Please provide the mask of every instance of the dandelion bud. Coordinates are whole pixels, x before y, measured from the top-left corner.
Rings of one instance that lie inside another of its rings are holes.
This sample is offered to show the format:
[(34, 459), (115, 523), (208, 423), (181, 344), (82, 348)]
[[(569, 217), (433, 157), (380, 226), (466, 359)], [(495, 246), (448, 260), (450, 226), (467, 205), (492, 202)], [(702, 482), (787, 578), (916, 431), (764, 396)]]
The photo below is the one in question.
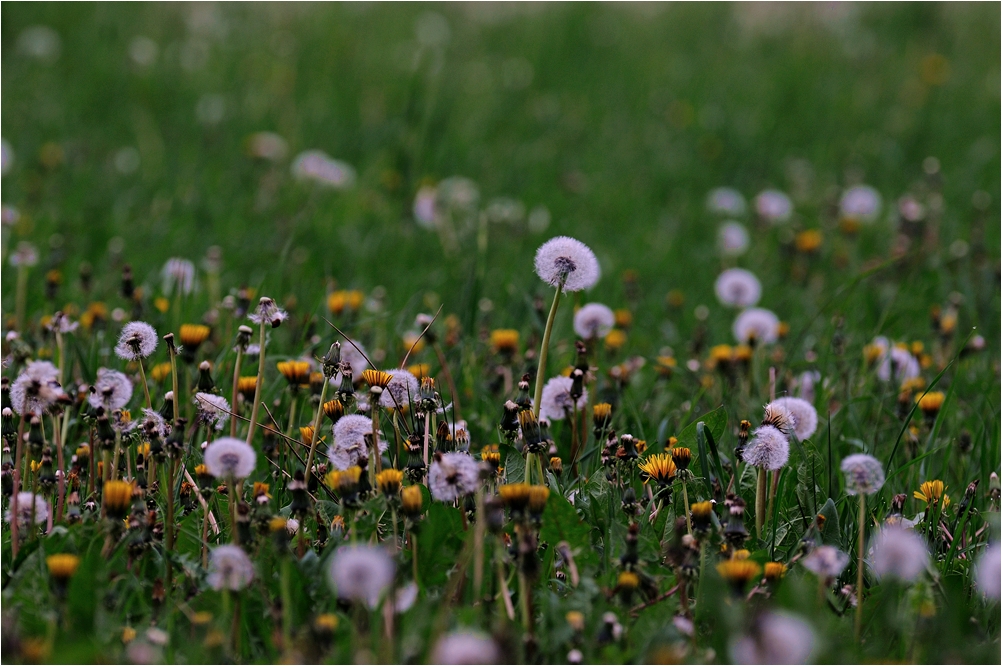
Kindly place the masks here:
[(326, 378), (330, 379), (335, 375), (341, 363), (341, 347), (339, 342), (335, 341), (331, 346), (329, 350), (322, 360), (323, 373)]
[(748, 559), (732, 559), (719, 563), (716, 567), (717, 571), (724, 580), (732, 586), (733, 591), (737, 594), (742, 594), (745, 587), (748, 583), (759, 576), (762, 570), (761, 566), (757, 563)]
[(530, 410), (532, 406), (532, 400), (530, 396), (530, 375), (526, 372), (522, 377), (518, 384), (518, 393), (515, 402), (521, 410)]
[(421, 492), (421, 487), (417, 485), (411, 485), (401, 489), (400, 493), (401, 503), (401, 509), (405, 516), (413, 520), (422, 514), (423, 504), (423, 496)]
[(785, 564), (778, 562), (767, 562), (764, 567), (764, 577), (767, 582), (776, 582), (785, 576), (787, 569)]
[(549, 458), (549, 470), (554, 473), (559, 478), (562, 474), (563, 470), (562, 463), (562, 458), (556, 456)]
[(519, 425), (519, 405), (509, 399), (503, 406), (503, 412), (500, 427), (505, 434), (511, 437), (517, 432)]

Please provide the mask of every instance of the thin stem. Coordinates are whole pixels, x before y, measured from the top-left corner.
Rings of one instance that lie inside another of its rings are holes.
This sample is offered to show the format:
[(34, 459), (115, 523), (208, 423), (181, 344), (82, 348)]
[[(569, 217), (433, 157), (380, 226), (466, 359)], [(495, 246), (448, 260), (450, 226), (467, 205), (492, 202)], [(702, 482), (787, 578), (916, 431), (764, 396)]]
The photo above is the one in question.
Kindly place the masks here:
[(57, 460), (59, 476), (58, 483), (58, 497), (56, 513), (56, 522), (61, 522), (63, 513), (65, 493), (65, 464), (63, 447), (61, 435), (56, 416), (52, 416), (54, 445), (57, 452)]
[(563, 284), (562, 279), (556, 290), (554, 298), (548, 316), (541, 345), (538, 364), (534, 394), (533, 414), (538, 420), (541, 403), (544, 380), (546, 372), (546, 367), (549, 343), (553, 325), (562, 292)]
[(237, 526), (237, 506), (236, 487), (233, 477), (229, 476), (227, 479), (228, 501), (231, 524), (231, 540), (233, 544), (240, 545), (240, 541)]
[(855, 617), (855, 637), (857, 642), (861, 639), (864, 574), (864, 549), (865, 527), (866, 514), (865, 509), (865, 494), (859, 494), (858, 535), (858, 545), (857, 580), (856, 591), (857, 601)]
[(691, 518), (689, 507), (689, 501), (687, 493), (687, 485), (684, 478), (682, 481), (683, 496), (685, 515), (687, 530), (688, 535), (692, 535)]
[(115, 438), (114, 451), (111, 469), (111, 480), (117, 480), (118, 476), (118, 469), (121, 452), (121, 432), (117, 427), (115, 430)]
[(148, 408), (152, 411), (153, 410), (153, 406), (149, 390), (144, 368), (143, 360), (140, 358), (138, 361), (142, 386), (143, 388)]
[(286, 553), (282, 553), (281, 576), (282, 618), (282, 632), (283, 650), (287, 655), (291, 649), (292, 617), (292, 602), (290, 584), (290, 559)]
[(250, 423), (246, 442), (251, 445), (255, 432), (263, 384), (265, 361), (265, 323), (263, 319), (260, 325), (259, 356), (258, 370)]
[(176, 354), (176, 347), (172, 344), (168, 344), (168, 350), (171, 364), (172, 384), (173, 417), (175, 421), (180, 418), (179, 405), (179, 384), (177, 371)]
[(306, 473), (308, 479), (312, 473), (312, 468), (317, 445), (320, 438), (320, 428), (323, 412), (323, 408), (330, 379), (325, 375), (323, 384), (320, 395), (320, 400), (314, 421), (312, 441), (311, 440), (306, 466)]
[[(232, 384), (231, 399), (231, 403), (232, 409), (237, 410), (238, 389), (243, 352), (242, 346), (237, 345), (237, 354), (234, 367)], [(237, 419), (231, 417), (230, 424), (230, 437), (236, 437)]]
[(765, 520), (767, 496), (767, 477), (765, 468), (759, 468), (758, 471), (756, 497), (756, 527), (758, 539), (761, 539)]

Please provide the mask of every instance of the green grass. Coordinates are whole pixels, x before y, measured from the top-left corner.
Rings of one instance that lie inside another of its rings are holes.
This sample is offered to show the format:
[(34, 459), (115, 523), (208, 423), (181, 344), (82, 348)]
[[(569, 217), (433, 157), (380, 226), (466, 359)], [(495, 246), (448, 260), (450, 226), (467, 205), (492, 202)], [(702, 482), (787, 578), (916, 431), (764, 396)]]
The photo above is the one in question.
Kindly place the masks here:
[[(2, 8), (2, 134), (16, 155), (1, 196), (22, 218), (4, 233), (2, 302), (6, 332), (14, 309), (16, 270), (6, 259), (21, 239), (40, 247), (41, 262), (28, 273), (28, 357), (54, 357), (53, 341), (36, 324), (69, 302), (83, 310), (91, 300), (132, 311), (119, 292), (121, 266), (130, 263), (142, 292), (139, 312), (162, 334), (203, 318), (215, 327), (199, 358), (210, 359), (222, 394), (229, 397), (236, 319), (210, 301), (204, 286), (176, 310), (156, 311), (162, 264), (173, 255), (198, 261), (212, 245), (222, 248), (222, 293), (247, 285), (286, 304), (293, 319), (270, 335), (265, 400), (285, 426), (290, 398), (272, 361), (323, 353), (335, 337), (322, 318), (331, 286), (362, 289), (370, 299), (363, 314), (333, 320), (390, 368), (407, 352), (400, 338), (421, 311), (455, 315), (462, 333), (442, 346), (460, 395), (451, 397), (436, 355), (427, 347), (411, 360), (430, 364), (446, 403), (458, 397), (475, 449), (495, 441), (503, 396), (492, 383), (499, 362), (482, 339), (491, 328), (518, 328), (522, 351), (537, 349), (551, 293), (531, 271), (534, 249), (554, 234), (572, 234), (595, 250), (604, 274), (595, 289), (562, 302), (550, 352), (550, 373), (574, 363), (571, 306), (593, 300), (632, 310), (634, 322), (623, 350), (598, 353), (599, 383), (589, 388), (615, 404), (615, 429), (647, 440), (653, 451), (674, 434), (696, 454), (690, 500), (708, 499), (707, 464), (690, 423), (706, 421), (726, 465), (733, 461), (739, 420), (759, 421), (772, 365), (782, 394), (801, 371), (818, 369), (819, 432), (794, 450), (779, 487), (773, 530), (747, 546), (758, 561), (795, 559), (813, 516), (831, 498), (832, 542), (853, 554), (857, 500), (846, 496), (838, 464), (860, 449), (884, 461), (889, 483), (869, 502), (875, 522), (886, 517), (894, 493), (906, 493), (906, 516), (922, 514), (911, 494), (925, 479), (943, 479), (953, 500), (947, 522), (956, 530), (964, 487), (978, 480), (963, 548), (938, 547), (932, 571), (908, 590), (868, 579), (865, 644), (852, 640), (852, 611), (834, 591), (820, 604), (816, 580), (796, 565), (768, 603), (730, 600), (710, 561), (698, 587), (695, 642), (684, 641), (670, 620), (680, 609), (677, 595), (637, 614), (611, 596), (627, 536), (620, 491), (598, 468), (597, 449), (583, 468), (589, 480), (552, 479), (535, 594), (539, 660), (561, 662), (575, 644), (564, 614), (584, 611), (588, 628), (580, 645), (588, 662), (663, 659), (663, 646), (687, 650), (684, 660), (727, 661), (730, 642), (763, 604), (792, 609), (810, 622), (819, 639), (815, 660), (999, 661), (998, 603), (986, 604), (971, 593), (971, 561), (989, 538), (998, 540), (998, 499), (989, 499), (989, 473), (999, 471), (1000, 202), (998, 5), (925, 3), (840, 7), (683, 4), (660, 6), (275, 5), (4, 4)], [(37, 540), (13, 563), (9, 530), (3, 536), (4, 631), (14, 626), (6, 607), (18, 608), (17, 637), (44, 637), (63, 621), (48, 658), (55, 661), (120, 660), (122, 626), (168, 628), (168, 659), (222, 660), (173, 602), (158, 610), (150, 599), (163, 567), (159, 546), (146, 551), (126, 574), (126, 552), (102, 559), (102, 523), (94, 518)], [(322, 574), (334, 541), (292, 567), (297, 631), (319, 612), (336, 611), (341, 622), (328, 661), (352, 661), (363, 646), (381, 659), (424, 660), (443, 628), (470, 625), (494, 632), (512, 659), (525, 660), (518, 623), (500, 622), (495, 602), (475, 607), (471, 582), (454, 574), (467, 540), (459, 510), (435, 502), (423, 522), (420, 547), (422, 595), (401, 621), (391, 657), (380, 651), (381, 616), (337, 605)], [(748, 199), (769, 186), (791, 193), (796, 207), (792, 223), (777, 229), (746, 218), (753, 245), (737, 263), (760, 276), (766, 306), (790, 324), (790, 334), (732, 382), (703, 365), (713, 344), (732, 343), (733, 312), (717, 304), (712, 285), (723, 264), (714, 247), (718, 218), (705, 210), (706, 193), (721, 184), (738, 188)], [(415, 223), (410, 209), (419, 186), (457, 174), (475, 181), (482, 209), (499, 196), (547, 208), (553, 222), (542, 232), (521, 223), (461, 230), (455, 250)], [(863, 346), (877, 336), (923, 344), (933, 359), (921, 375), (947, 399), (935, 422), (898, 413), (897, 386), (878, 382), (862, 360)], [(277, 661), (272, 605), (279, 597), (275, 554), (266, 537), (254, 553), (261, 581), (245, 595), (242, 661)], [(192, 609), (214, 612), (213, 626), (228, 635), (220, 594), (204, 588), (198, 559), (201, 512), (182, 516), (178, 563)], [(326, 190), (291, 177), (290, 157), (317, 148), (354, 166), (359, 182), (347, 191)], [(676, 571), (662, 562), (679, 498), (652, 524), (642, 515), (638, 553), (659, 594), (675, 586)], [(119, 325), (70, 337), (68, 374), (89, 383), (99, 365), (125, 369), (111, 351)], [(854, 237), (840, 233), (836, 201), (843, 188), (859, 181), (876, 186), (885, 200), (880, 219)], [(66, 550), (85, 558), (60, 616), (40, 556)], [(906, 192), (921, 198), (934, 214), (902, 254), (893, 208)], [(58, 31), (62, 51), (53, 64), (31, 59), (18, 45), (24, 29), (41, 23)], [(246, 156), (247, 136), (267, 129), (287, 139), (290, 156), (273, 164)], [(554, 547), (563, 539), (575, 549), (582, 580), (576, 589), (554, 579)], [(129, 59), (130, 42), (142, 34), (159, 44), (159, 58), (145, 69)], [(615, 610), (628, 636), (622, 643), (600, 645), (601, 614)], [(430, 11), (445, 17), (449, 39), (418, 49), (415, 26), (438, 26)], [(195, 109), (206, 94), (223, 96), (226, 111), (218, 124), (200, 123)], [(606, 370), (634, 355), (648, 362), (627, 385), (617, 387)], [(930, 307), (958, 311), (956, 332), (945, 338), (930, 326)], [(820, 228), (824, 243), (814, 257), (795, 252), (794, 233)], [(734, 483), (748, 504), (745, 524), (754, 532), (754, 472), (745, 470)], [(375, 531), (384, 504), (373, 498), (357, 520), (363, 537)], [(124, 146), (138, 150), (139, 168), (125, 175), (113, 163)], [(654, 358), (669, 353), (680, 364), (669, 381), (656, 378)], [(58, 297), (46, 299), (44, 273), (54, 267), (64, 274)], [(985, 352), (957, 357), (972, 329), (987, 340)], [(74, 417), (67, 455), (88, 436), (87, 422)], [(504, 448), (508, 481), (518, 480), (523, 456)], [(85, 294), (76, 275), (84, 261), (93, 266), (94, 286)], [(551, 432), (566, 460), (571, 434), (561, 422)], [(515, 357), (510, 372), (532, 370), (532, 358)], [(441, 603), (449, 584), (459, 584), (456, 604)], [(856, 581), (854, 558), (838, 585)], [(399, 560), (404, 583), (412, 565), (407, 552)], [(181, 381), (184, 396), (196, 375), (192, 367)], [(668, 305), (670, 290), (680, 290), (684, 304)], [(322, 507), (326, 518), (344, 510), (330, 502)], [(275, 489), (277, 513), (290, 496)], [(153, 383), (155, 405), (168, 387)], [(147, 370), (167, 357), (161, 345)], [(497, 591), (490, 565), (484, 587)], [(934, 615), (918, 612), (931, 599)]]

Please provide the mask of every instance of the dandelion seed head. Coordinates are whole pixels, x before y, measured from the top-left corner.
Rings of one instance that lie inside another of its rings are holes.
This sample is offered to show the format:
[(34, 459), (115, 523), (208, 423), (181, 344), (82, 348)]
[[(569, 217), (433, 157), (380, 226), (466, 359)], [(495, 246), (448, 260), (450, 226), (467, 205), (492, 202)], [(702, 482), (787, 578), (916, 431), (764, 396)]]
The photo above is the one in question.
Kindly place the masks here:
[(754, 205), (757, 214), (764, 220), (773, 224), (781, 224), (787, 222), (792, 215), (793, 209), (793, 204), (789, 197), (784, 193), (778, 190), (771, 189), (767, 189), (758, 194), (755, 198)]
[(570, 377), (556, 376), (548, 380), (543, 388), (540, 405), (539, 418), (550, 422), (563, 420), (567, 414), (571, 413), (575, 406), (580, 413), (586, 406), (588, 401), (588, 391), (584, 389), (581, 397), (575, 402), (570, 393), (574, 382)]
[(132, 397), (133, 387), (127, 376), (119, 371), (106, 368), (100, 368), (97, 373), (97, 377), (92, 387), (92, 391), (88, 397), (89, 404), (94, 408), (103, 408), (108, 412), (112, 412), (126, 406)]
[(759, 468), (771, 471), (780, 469), (787, 464), (789, 457), (789, 441), (782, 431), (772, 425), (762, 425), (752, 433), (753, 437), (743, 452), (743, 458), (745, 462)]
[(438, 501), (450, 502), (475, 492), (479, 483), (479, 471), (477, 462), (467, 453), (459, 452), (453, 452), (434, 456), (434, 460), (431, 464), (428, 477), (428, 486), (433, 498)]
[(391, 369), (386, 371), (393, 377), (379, 398), (380, 406), (386, 409), (403, 409), (408, 407), (412, 401), (417, 399), (419, 388), (419, 383), (416, 377), (406, 369)]
[(47, 361), (28, 361), (25, 369), (11, 385), (9, 395), (12, 409), (19, 415), (30, 414), (41, 415), (52, 405), (61, 394), (62, 390), (58, 383), (58, 369), (51, 363)]
[(924, 539), (913, 531), (900, 526), (884, 526), (874, 536), (869, 555), (870, 568), (880, 579), (891, 578), (904, 582), (914, 582), (925, 570), (930, 561), (928, 548)]
[(750, 244), (750, 238), (746, 227), (737, 221), (726, 221), (719, 226), (717, 236), (717, 244), (720, 254), (726, 257), (737, 257), (743, 255), (747, 250)]
[(731, 657), (736, 664), (798, 664), (809, 663), (816, 644), (816, 636), (809, 623), (798, 616), (782, 611), (766, 611), (755, 622), (752, 632), (733, 642), (731, 646)]
[(861, 222), (872, 222), (879, 215), (882, 204), (881, 195), (872, 187), (865, 185), (859, 185), (846, 190), (841, 197), (839, 205), (842, 216)]
[(9, 256), (9, 261), (12, 266), (18, 267), (22, 266), (26, 267), (30, 267), (34, 266), (38, 263), (39, 257), (37, 249), (34, 245), (26, 241), (22, 241), (17, 244), (15, 251)]
[(746, 202), (744, 197), (738, 190), (728, 187), (719, 187), (710, 191), (707, 197), (706, 206), (709, 212), (722, 215), (739, 216), (744, 214), (746, 210)]
[(230, 407), (229, 403), (224, 397), (209, 393), (199, 392), (194, 395), (194, 401), (198, 409), (198, 416), (199, 422), (220, 431), (229, 418)]
[(332, 158), (324, 152), (319, 150), (308, 150), (297, 155), (292, 162), (291, 169), (293, 175), (297, 180), (313, 182), (337, 190), (352, 188), (357, 178), (355, 169), (345, 162)]
[(194, 291), (196, 270), (195, 265), (189, 260), (177, 257), (172, 257), (166, 262), (161, 271), (162, 287), (165, 294), (170, 295), (174, 293), (175, 287), (184, 295), (190, 295)]
[(884, 382), (893, 380), (897, 384), (919, 376), (921, 372), (921, 367), (917, 359), (907, 350), (895, 345), (889, 347), (881, 355), (876, 372), (878, 379)]
[(769, 404), (786, 410), (793, 418), (793, 431), (799, 440), (803, 441), (813, 435), (817, 428), (818, 422), (817, 412), (811, 403), (804, 399), (792, 397), (781, 397)]
[(115, 351), (116, 355), (125, 360), (140, 360), (149, 356), (155, 351), (158, 341), (157, 331), (150, 325), (140, 321), (134, 321), (125, 325), (122, 330)]
[[(369, 451), (364, 437), (372, 432), (372, 421), (369, 417), (358, 414), (352, 414), (341, 417), (334, 426), (333, 431), (334, 442), (328, 450), (328, 457), (332, 465), (337, 469), (342, 471), (356, 464), (362, 459), (369, 459)], [(381, 453), (388, 449), (388, 443), (381, 438), (378, 445)]]
[(209, 444), (204, 453), (204, 462), (210, 474), (217, 478), (240, 480), (245, 479), (253, 473), (256, 465), (256, 454), (253, 448), (242, 440), (231, 437), (222, 437)]
[(719, 301), (726, 306), (745, 308), (753, 306), (760, 300), (762, 291), (761, 284), (757, 277), (749, 271), (739, 268), (732, 268), (724, 271), (719, 275), (715, 283), (715, 292)]
[(590, 288), (597, 282), (600, 276), (600, 268), (596, 257), (590, 248), (578, 240), (565, 236), (559, 236), (551, 239), (539, 247), (535, 256), (535, 271), (542, 280), (551, 286), (558, 287), (563, 283), (563, 291), (572, 292)]
[(742, 343), (771, 344), (776, 342), (779, 337), (779, 319), (772, 311), (762, 308), (749, 308), (741, 312), (734, 321), (732, 332), (737, 340)]
[(431, 663), (450, 665), (475, 664), (492, 664), (500, 662), (500, 654), (494, 640), (482, 633), (468, 630), (460, 630), (448, 634), (440, 638), (433, 649), (431, 657)]
[(845, 474), (846, 492), (851, 495), (861, 494), (868, 495), (877, 492), (883, 485), (885, 481), (885, 475), (881, 463), (875, 458), (866, 454), (853, 454), (842, 460), (841, 471)]
[[(19, 527), (26, 528), (31, 525), (32, 518), (35, 524), (43, 524), (48, 520), (49, 505), (45, 498), (27, 491), (17, 492), (17, 509), (18, 523)], [(7, 523), (11, 523), (13, 514), (9, 508), (5, 513), (4, 519)]]
[(986, 549), (977, 562), (975, 572), (975, 582), (979, 591), (989, 599), (998, 600), (1002, 591), (1002, 565), (1000, 544), (997, 542), (992, 544)]
[(573, 326), (575, 333), (583, 339), (591, 339), (604, 338), (612, 329), (615, 325), (615, 314), (612, 309), (602, 303), (588, 303), (580, 308), (574, 315)]
[(350, 545), (338, 548), (331, 559), (328, 571), (329, 581), (340, 598), (363, 602), (371, 608), (375, 608), (383, 594), (393, 582), (395, 571), (395, 563), (383, 547), (364, 545)]
[(830, 545), (822, 545), (811, 551), (802, 561), (802, 565), (817, 576), (828, 579), (837, 577), (849, 563), (849, 555)]
[(210, 587), (218, 592), (224, 589), (232, 591), (240, 591), (247, 587), (254, 578), (255, 572), (253, 563), (243, 549), (235, 545), (228, 544), (217, 546), (210, 551), (210, 557), (207, 581)]
[(268, 324), (275, 328), (288, 318), (288, 313), (277, 305), (274, 300), (268, 297), (262, 297), (254, 311), (248, 314), (249, 319), (256, 324)]

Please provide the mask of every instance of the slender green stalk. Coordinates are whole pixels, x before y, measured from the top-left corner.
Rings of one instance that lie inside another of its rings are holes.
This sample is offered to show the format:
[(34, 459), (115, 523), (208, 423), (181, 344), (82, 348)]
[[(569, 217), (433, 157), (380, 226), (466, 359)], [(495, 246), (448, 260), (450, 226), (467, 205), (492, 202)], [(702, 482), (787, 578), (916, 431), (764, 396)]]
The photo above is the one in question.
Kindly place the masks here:
[(265, 323), (263, 319), (260, 325), (259, 354), (259, 360), (254, 399), (246, 442), (251, 445), (255, 433), (263, 384), (265, 361)]
[[(179, 385), (176, 358), (176, 348), (173, 342), (173, 337), (168, 344), (168, 350), (171, 364), (173, 416), (175, 421), (180, 418), (179, 405), (180, 400), (179, 393)], [(147, 390), (147, 397), (149, 400), (148, 388)]]
[(690, 506), (688, 497), (686, 480), (683, 477), (682, 482), (685, 517), (688, 535), (692, 535), (691, 518), (689, 507)]
[(549, 343), (555, 318), (563, 288), (563, 279), (557, 288), (555, 294), (547, 319), (541, 344), (534, 394), (533, 414), (538, 419), (540, 410), (543, 387), (545, 379)]
[(306, 463), (306, 471), (307, 479), (312, 473), (312, 468), (316, 450), (320, 437), (320, 427), (323, 414), (323, 408), (330, 379), (325, 376), (320, 395), (320, 399), (314, 421), (313, 430), (313, 435)]
[(857, 642), (860, 640), (862, 627), (863, 590), (864, 580), (864, 547), (866, 514), (865, 509), (865, 494), (859, 494), (858, 535), (858, 544), (857, 579), (856, 592), (857, 602), (855, 616), (855, 637)]
[(226, 480), (227, 485), (229, 509), (231, 524), (231, 540), (233, 544), (240, 545), (239, 533), (237, 527), (237, 500), (236, 485), (231, 475)]
[(117, 427), (115, 430), (115, 438), (114, 451), (111, 469), (111, 480), (117, 480), (118, 476), (118, 469), (121, 452), (121, 432)]
[(283, 650), (286, 654), (290, 654), (291, 646), (292, 622), (292, 601), (290, 583), (290, 559), (287, 554), (282, 552), (281, 575), (282, 620), (282, 630)]
[(762, 533), (765, 521), (767, 497), (767, 475), (764, 468), (759, 468), (758, 472), (755, 509), (756, 507), (756, 527), (758, 539), (762, 539)]
[[(238, 388), (243, 352), (243, 347), (238, 344), (237, 349), (237, 354), (234, 366), (231, 396), (231, 407), (236, 413), (237, 409)], [(236, 437), (237, 422), (237, 418), (231, 416), (230, 423), (230, 437)]]
[(153, 406), (151, 396), (149, 391), (147, 379), (145, 373), (143, 361), (142, 359), (138, 359), (141, 381), (147, 405), (150, 410), (153, 410)]

